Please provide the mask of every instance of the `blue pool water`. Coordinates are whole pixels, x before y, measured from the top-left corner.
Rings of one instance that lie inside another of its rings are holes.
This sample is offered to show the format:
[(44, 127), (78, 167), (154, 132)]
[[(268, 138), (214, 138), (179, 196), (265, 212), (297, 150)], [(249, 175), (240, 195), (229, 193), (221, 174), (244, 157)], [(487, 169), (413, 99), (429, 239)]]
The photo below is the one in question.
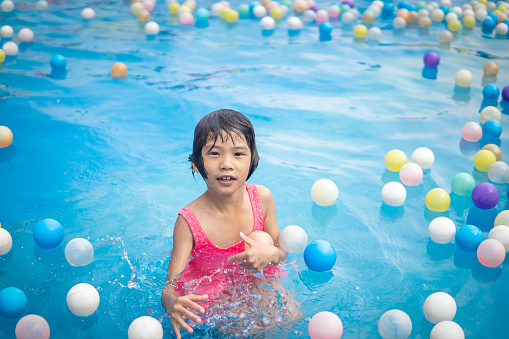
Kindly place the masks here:
[[(428, 338), (433, 326), (422, 314), (423, 301), (431, 294), (442, 290), (455, 298), (458, 309), (454, 319), (463, 329), (467, 338), (509, 338), (507, 321), (509, 276), (507, 260), (498, 268), (484, 268), (474, 254), (460, 251), (454, 243), (439, 246), (429, 240), (427, 226), (435, 216), (449, 216), (458, 227), (475, 223), (487, 234), (497, 213), (507, 208), (507, 185), (497, 185), (501, 198), (495, 210), (485, 211), (474, 208), (470, 199), (453, 196), (451, 207), (441, 214), (426, 210), (424, 199), (427, 192), (436, 186), (451, 192), (450, 179), (459, 172), (472, 173), (478, 182), (488, 181), (487, 175), (474, 169), (473, 156), (486, 140), (472, 144), (461, 139), (461, 128), (468, 121), (479, 121), (483, 82), (494, 81), (501, 88), (509, 84), (508, 40), (482, 35), (479, 27), (457, 34), (452, 44), (440, 44), (438, 36), (445, 26), (434, 23), (427, 35), (414, 28), (394, 34), (387, 19), (374, 22), (384, 30), (380, 43), (355, 42), (351, 25), (333, 22), (332, 41), (319, 41), (317, 26), (306, 25), (298, 36), (289, 36), (283, 21), (270, 36), (264, 36), (258, 21), (242, 20), (235, 26), (224, 25), (216, 16), (205, 29), (180, 26), (159, 0), (152, 17), (161, 27), (161, 34), (149, 38), (129, 9), (129, 1), (113, 1), (51, 2), (47, 12), (36, 11), (33, 3), (23, 3), (11, 13), (0, 13), (0, 25), (11, 25), (17, 33), (24, 26), (34, 30), (34, 42), (20, 45), (19, 54), (0, 64), (0, 125), (8, 126), (14, 133), (13, 145), (0, 150), (0, 223), (13, 237), (13, 250), (0, 258), (0, 289), (12, 285), (23, 290), (28, 297), (28, 313), (44, 316), (51, 328), (52, 338), (126, 338), (129, 325), (136, 317), (151, 314), (163, 323), (166, 338), (174, 337), (170, 323), (159, 301), (172, 245), (173, 226), (179, 209), (200, 195), (206, 187), (200, 178), (193, 179), (187, 158), (191, 151), (194, 126), (203, 115), (219, 108), (233, 108), (247, 115), (255, 127), (261, 162), (249, 181), (269, 187), (274, 194), (280, 229), (293, 224), (305, 228), (309, 240), (324, 239), (332, 243), (339, 256), (331, 272), (317, 273), (307, 269), (301, 253), (289, 255), (282, 284), (301, 304), (303, 320), (269, 330), (265, 337), (307, 338), (307, 323), (316, 312), (329, 311), (338, 315), (344, 324), (344, 338), (378, 338), (378, 318), (388, 309), (400, 309), (410, 316), (413, 326), (411, 338)], [(432, 149), (436, 161), (419, 186), (408, 187), (405, 205), (396, 209), (383, 205), (380, 192), (385, 183), (399, 180), (397, 173), (385, 171), (384, 156), (390, 149), (401, 149), (409, 156), (421, 145)], [(68, 289), (82, 281), (97, 287), (102, 303), (91, 317), (75, 317), (65, 305)], [(62, 246), (45, 251), (35, 244), (32, 233), (38, 220), (56, 218), (66, 230)], [(65, 243), (78, 236), (88, 239), (95, 248), (95, 260), (85, 267), (71, 267), (64, 258)], [(311, 201), (311, 185), (320, 178), (332, 179), (339, 187), (339, 198), (332, 207), (320, 207)], [(434, 80), (423, 67), (422, 56), (432, 49), (442, 57)], [(474, 80), (468, 92), (455, 89), (454, 75), (460, 68), (471, 70)], [(67, 74), (52, 75), (49, 60), (56, 53), (67, 58)], [(128, 77), (114, 80), (108, 72), (117, 60), (128, 65)], [(0, 319), (0, 337), (13, 338), (16, 320)], [(483, 78), (483, 65), (492, 60), (501, 68), (497, 79)], [(82, 8), (93, 7), (97, 17), (87, 22), (79, 18)], [(509, 150), (506, 130), (497, 142), (505, 155)], [(200, 338), (217, 335), (212, 327), (198, 328)], [(356, 6), (363, 11), (370, 2), (357, 1)], [(508, 102), (499, 102), (499, 108), (507, 114)], [(210, 7), (213, 2), (200, 0), (199, 6)], [(503, 128), (509, 128), (506, 115), (502, 116)], [(319, 0), (320, 7), (330, 4)]]

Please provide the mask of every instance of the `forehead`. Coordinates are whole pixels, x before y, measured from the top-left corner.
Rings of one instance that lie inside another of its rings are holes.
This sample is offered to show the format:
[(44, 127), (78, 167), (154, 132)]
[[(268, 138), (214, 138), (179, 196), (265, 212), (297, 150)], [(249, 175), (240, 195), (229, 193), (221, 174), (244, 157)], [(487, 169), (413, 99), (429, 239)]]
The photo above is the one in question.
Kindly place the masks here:
[(236, 146), (247, 146), (247, 142), (246, 139), (242, 133), (235, 131), (230, 134), (223, 131), (215, 138), (213, 133), (209, 133), (208, 137), (207, 137), (205, 145), (211, 147), (217, 144), (228, 144), (230, 143)]

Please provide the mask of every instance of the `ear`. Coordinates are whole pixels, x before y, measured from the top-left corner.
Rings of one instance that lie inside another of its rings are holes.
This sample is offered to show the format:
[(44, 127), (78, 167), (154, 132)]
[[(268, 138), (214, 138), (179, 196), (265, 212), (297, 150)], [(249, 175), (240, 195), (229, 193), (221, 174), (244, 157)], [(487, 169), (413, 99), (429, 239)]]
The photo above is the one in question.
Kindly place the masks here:
[(192, 162), (192, 167), (195, 172), (199, 173), (199, 171), (195, 164), (193, 163)]

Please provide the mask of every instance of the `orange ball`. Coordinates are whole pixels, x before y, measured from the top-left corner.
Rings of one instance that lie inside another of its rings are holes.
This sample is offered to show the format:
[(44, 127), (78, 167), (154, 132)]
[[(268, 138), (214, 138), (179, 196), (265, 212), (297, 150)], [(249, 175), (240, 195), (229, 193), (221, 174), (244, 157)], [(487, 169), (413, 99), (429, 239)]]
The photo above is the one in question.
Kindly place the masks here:
[(127, 69), (126, 65), (120, 62), (116, 62), (111, 68), (111, 74), (114, 78), (125, 77), (127, 74)]
[(399, 17), (403, 17), (407, 23), (408, 21), (409, 23), (409, 16), (408, 12), (402, 11), (400, 12), (398, 12), (396, 16)]
[(415, 11), (410, 11), (408, 14), (408, 22), (410, 23), (414, 23), (418, 22), (419, 18), (419, 14)]
[(11, 145), (13, 139), (13, 135), (11, 130), (8, 127), (4, 126), (0, 126), (0, 148), (5, 148)]
[[(273, 246), (274, 244), (272, 237), (267, 233), (263, 231), (255, 231), (248, 235), (248, 237), (255, 241), (267, 244)], [(246, 243), (245, 244), (245, 248), (246, 250), (250, 249), (251, 246)]]
[(499, 72), (499, 68), (497, 64), (493, 62), (489, 62), (484, 65), (484, 71), (485, 75), (490, 76), (497, 76), (498, 72)]
[(150, 19), (150, 12), (145, 9), (142, 10), (137, 13), (137, 17), (138, 21), (143, 22), (149, 21)]
[(362, 21), (365, 23), (370, 24), (374, 22), (375, 21), (375, 17), (374, 14), (368, 11), (367, 11), (363, 13), (362, 17)]

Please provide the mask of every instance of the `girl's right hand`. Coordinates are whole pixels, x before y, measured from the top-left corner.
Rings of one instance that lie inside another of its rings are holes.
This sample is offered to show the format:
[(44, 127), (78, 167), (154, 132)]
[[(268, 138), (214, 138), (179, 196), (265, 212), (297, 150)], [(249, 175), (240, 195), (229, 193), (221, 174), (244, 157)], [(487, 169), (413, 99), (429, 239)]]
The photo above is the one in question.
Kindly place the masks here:
[(206, 301), (208, 299), (208, 295), (200, 295), (190, 294), (177, 298), (171, 308), (170, 316), (171, 320), (172, 326), (178, 339), (181, 339), (180, 327), (189, 333), (193, 333), (193, 329), (187, 324), (184, 318), (191, 320), (197, 323), (201, 323), (201, 318), (195, 314), (190, 311), (192, 310), (196, 311), (203, 315), (205, 312), (204, 308), (197, 304), (196, 302)]

